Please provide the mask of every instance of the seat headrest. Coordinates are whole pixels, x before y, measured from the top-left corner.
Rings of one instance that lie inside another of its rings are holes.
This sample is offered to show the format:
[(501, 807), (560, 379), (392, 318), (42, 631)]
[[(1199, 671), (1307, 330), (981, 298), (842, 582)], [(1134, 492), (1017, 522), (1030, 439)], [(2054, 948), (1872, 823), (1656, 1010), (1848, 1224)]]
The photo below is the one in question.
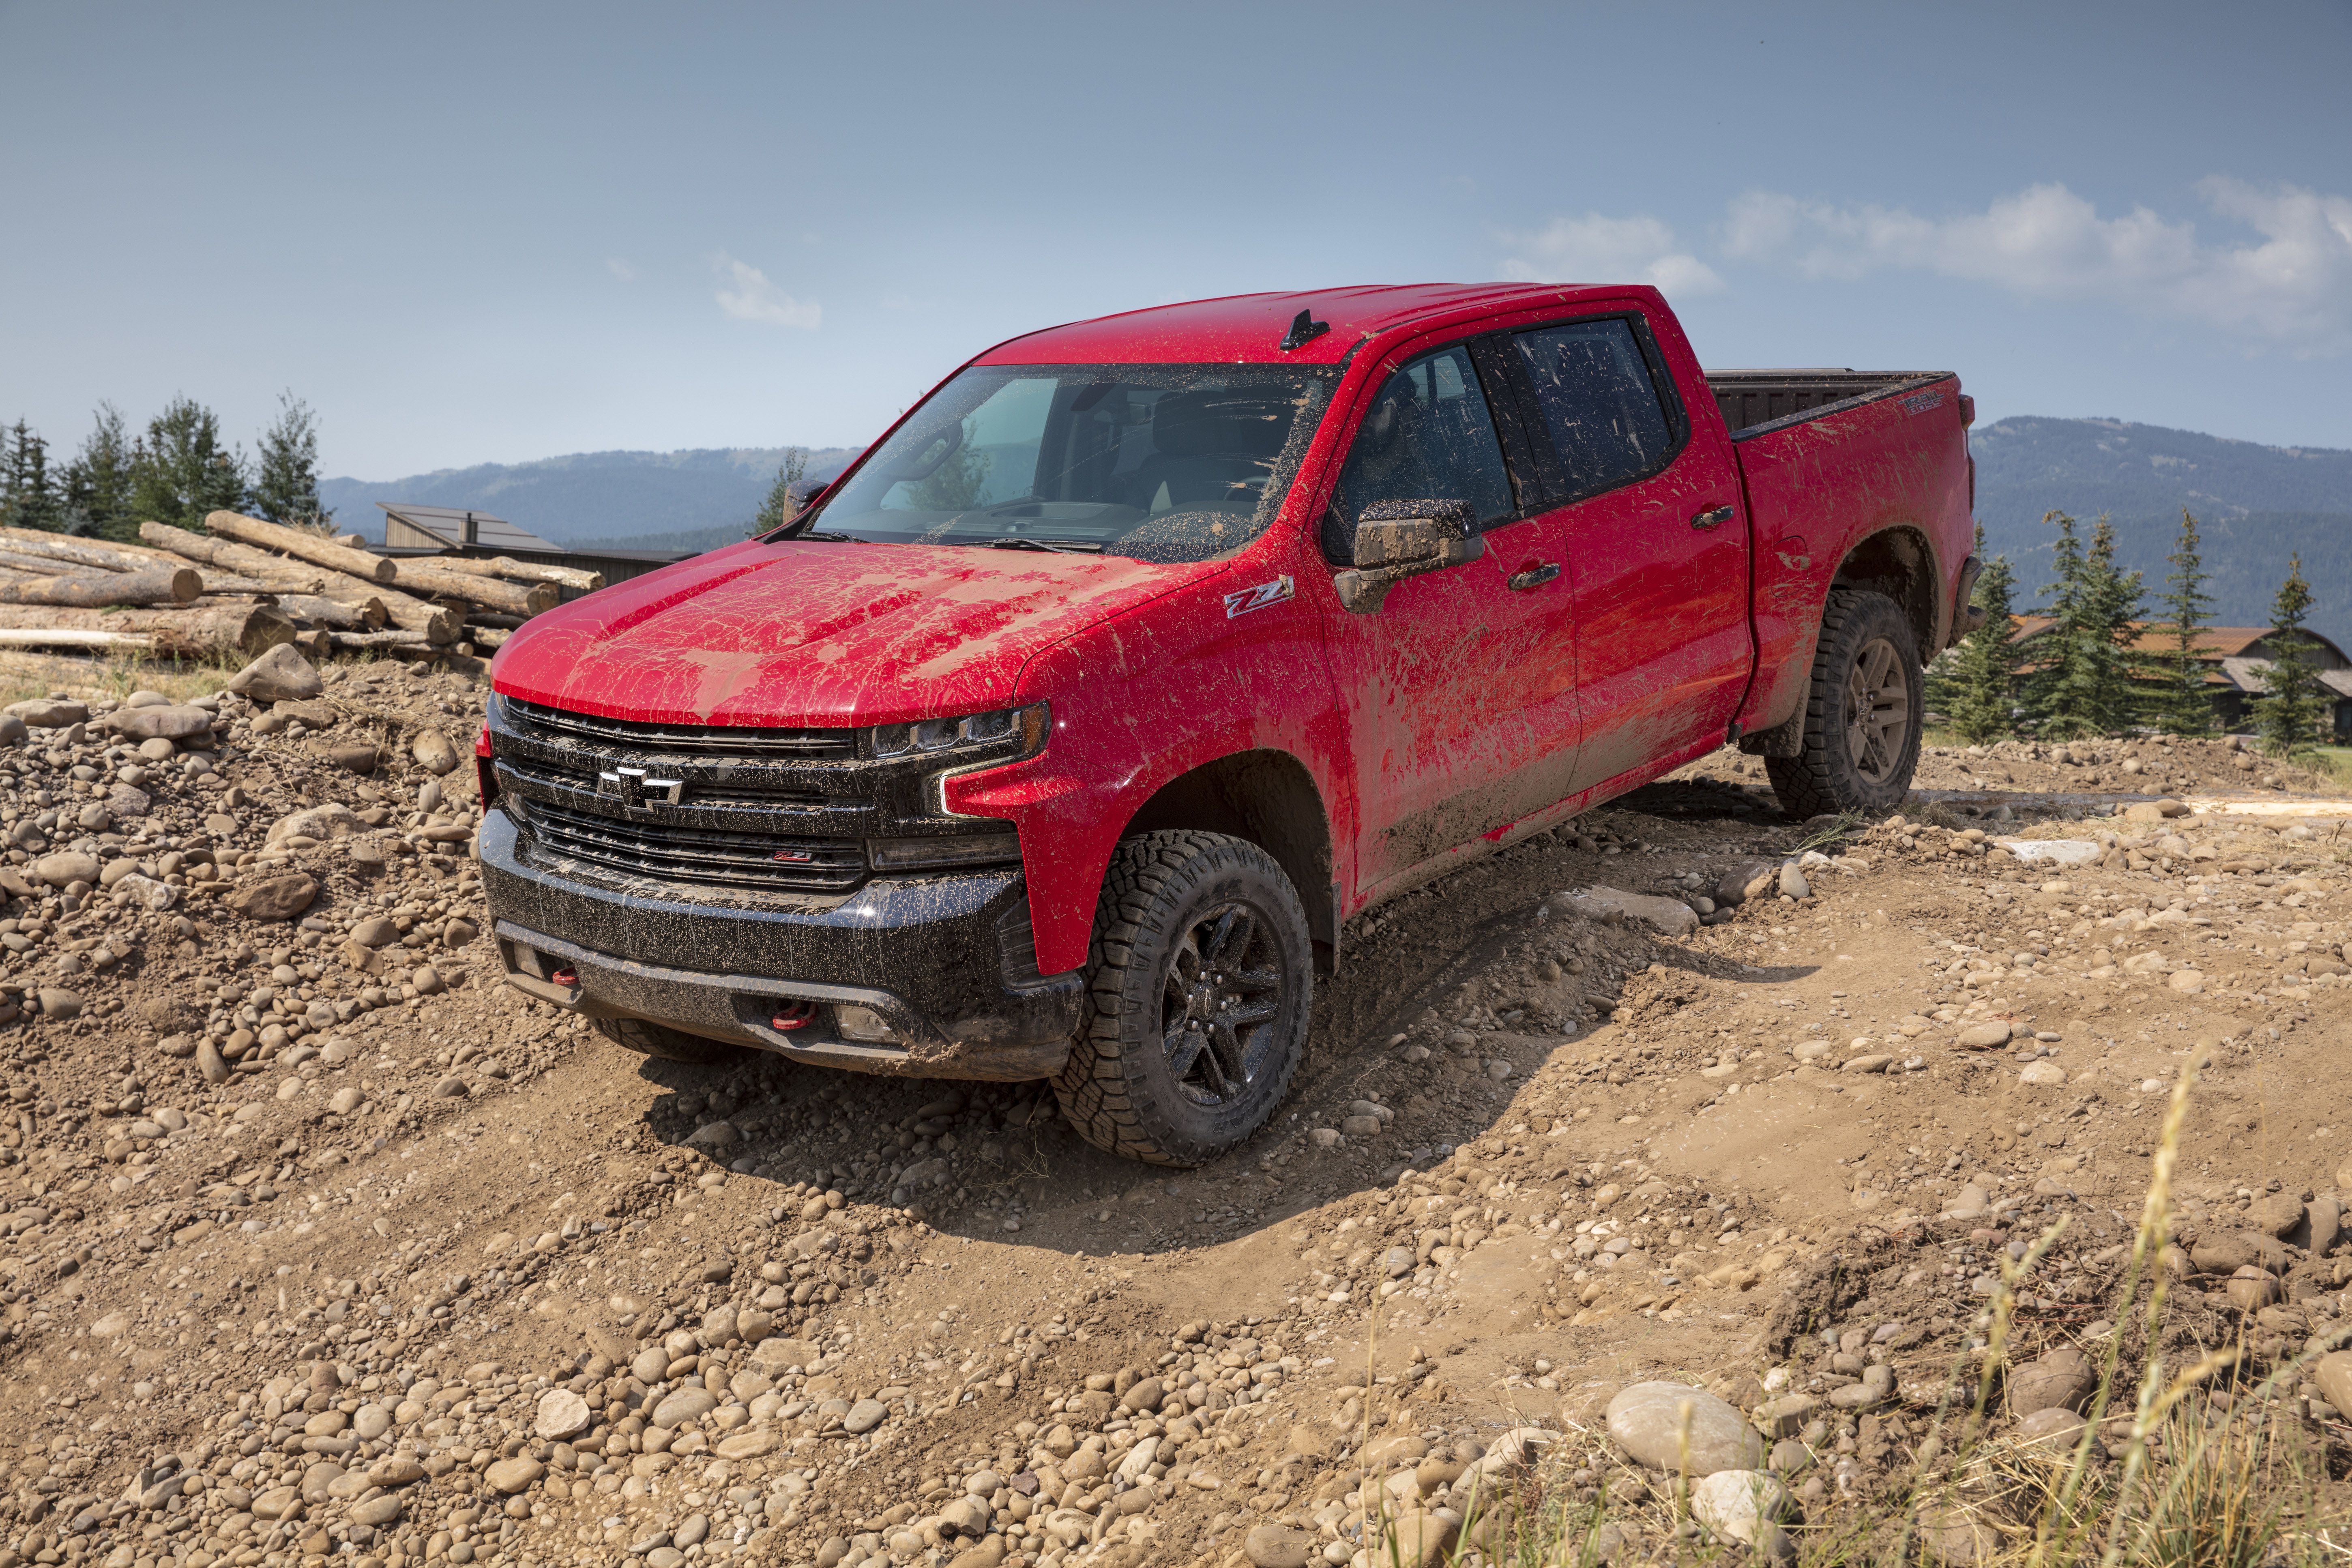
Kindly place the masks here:
[(1159, 399), (1153, 412), (1152, 437), (1157, 452), (1171, 457), (1233, 456), (1271, 459), (1279, 450), (1289, 424), (1289, 404), (1259, 394), (1224, 391), (1169, 394)]

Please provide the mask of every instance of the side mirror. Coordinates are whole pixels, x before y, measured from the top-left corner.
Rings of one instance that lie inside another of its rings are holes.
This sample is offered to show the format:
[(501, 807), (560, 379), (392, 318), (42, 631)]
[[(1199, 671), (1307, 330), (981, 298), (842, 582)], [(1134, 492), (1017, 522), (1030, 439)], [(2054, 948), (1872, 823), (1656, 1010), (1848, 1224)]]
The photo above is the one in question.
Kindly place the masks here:
[(1341, 573), (1334, 582), (1344, 607), (1357, 613), (1372, 613), (1381, 608), (1388, 588), (1404, 578), (1477, 560), (1485, 552), (1485, 540), (1473, 532), (1475, 516), (1468, 501), (1423, 500), (1377, 502), (1366, 508), (1360, 517), (1353, 547), (1354, 570)]

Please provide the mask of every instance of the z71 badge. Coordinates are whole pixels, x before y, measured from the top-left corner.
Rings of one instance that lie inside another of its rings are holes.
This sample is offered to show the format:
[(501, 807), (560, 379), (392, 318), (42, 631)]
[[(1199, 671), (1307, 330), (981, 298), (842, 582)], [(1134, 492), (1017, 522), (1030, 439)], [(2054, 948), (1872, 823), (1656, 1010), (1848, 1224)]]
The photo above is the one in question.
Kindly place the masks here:
[(1226, 595), (1223, 601), (1227, 616), (1231, 618), (1293, 598), (1295, 592), (1294, 578), (1286, 574), (1269, 582)]

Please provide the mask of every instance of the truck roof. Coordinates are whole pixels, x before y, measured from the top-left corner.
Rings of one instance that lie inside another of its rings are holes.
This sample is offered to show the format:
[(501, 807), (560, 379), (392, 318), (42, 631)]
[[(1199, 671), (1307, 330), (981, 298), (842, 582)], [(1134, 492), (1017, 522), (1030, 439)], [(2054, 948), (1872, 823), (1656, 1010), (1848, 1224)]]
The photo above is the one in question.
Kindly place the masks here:
[[(1312, 290), (1254, 293), (1154, 307), (1049, 328), (1007, 341), (980, 355), (973, 363), (982, 364), (1164, 363), (1335, 363), (1365, 339), (1465, 307), (1575, 300), (1583, 297), (1622, 297), (1632, 287), (1519, 283), (1432, 284), (1350, 286)], [(1278, 344), (1302, 309), (1332, 330), (1302, 347), (1286, 353)]]

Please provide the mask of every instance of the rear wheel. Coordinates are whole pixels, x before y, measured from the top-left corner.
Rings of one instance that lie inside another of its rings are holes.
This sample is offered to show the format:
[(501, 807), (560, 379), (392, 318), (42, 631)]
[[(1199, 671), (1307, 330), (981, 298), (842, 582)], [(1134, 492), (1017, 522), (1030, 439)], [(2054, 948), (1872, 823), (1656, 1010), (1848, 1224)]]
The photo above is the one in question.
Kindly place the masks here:
[(592, 1021), (596, 1031), (613, 1043), (637, 1054), (667, 1060), (697, 1064), (720, 1064), (739, 1058), (743, 1048), (634, 1017), (597, 1017)]
[(1114, 1153), (1158, 1164), (1190, 1166), (1204, 1163), (1257, 1131), (1281, 1101), (1303, 1056), (1311, 1001), (1311, 944), (1302, 905), (1288, 879), (1266, 853), (1244, 840), (1202, 831), (1162, 831), (1130, 837), (1115, 853), (1098, 909), (1079, 1034), (1055, 1089), (1063, 1109), (1082, 1137)]
[(1804, 717), (1802, 752), (1793, 758), (1767, 757), (1767, 773), (1783, 809), (1799, 818), (1849, 810), (1879, 816), (1899, 805), (1910, 789), (1918, 757), (1924, 707), (1924, 678), (1915, 631), (1898, 605), (1883, 594), (1843, 588), (1830, 595), (1813, 663)]

